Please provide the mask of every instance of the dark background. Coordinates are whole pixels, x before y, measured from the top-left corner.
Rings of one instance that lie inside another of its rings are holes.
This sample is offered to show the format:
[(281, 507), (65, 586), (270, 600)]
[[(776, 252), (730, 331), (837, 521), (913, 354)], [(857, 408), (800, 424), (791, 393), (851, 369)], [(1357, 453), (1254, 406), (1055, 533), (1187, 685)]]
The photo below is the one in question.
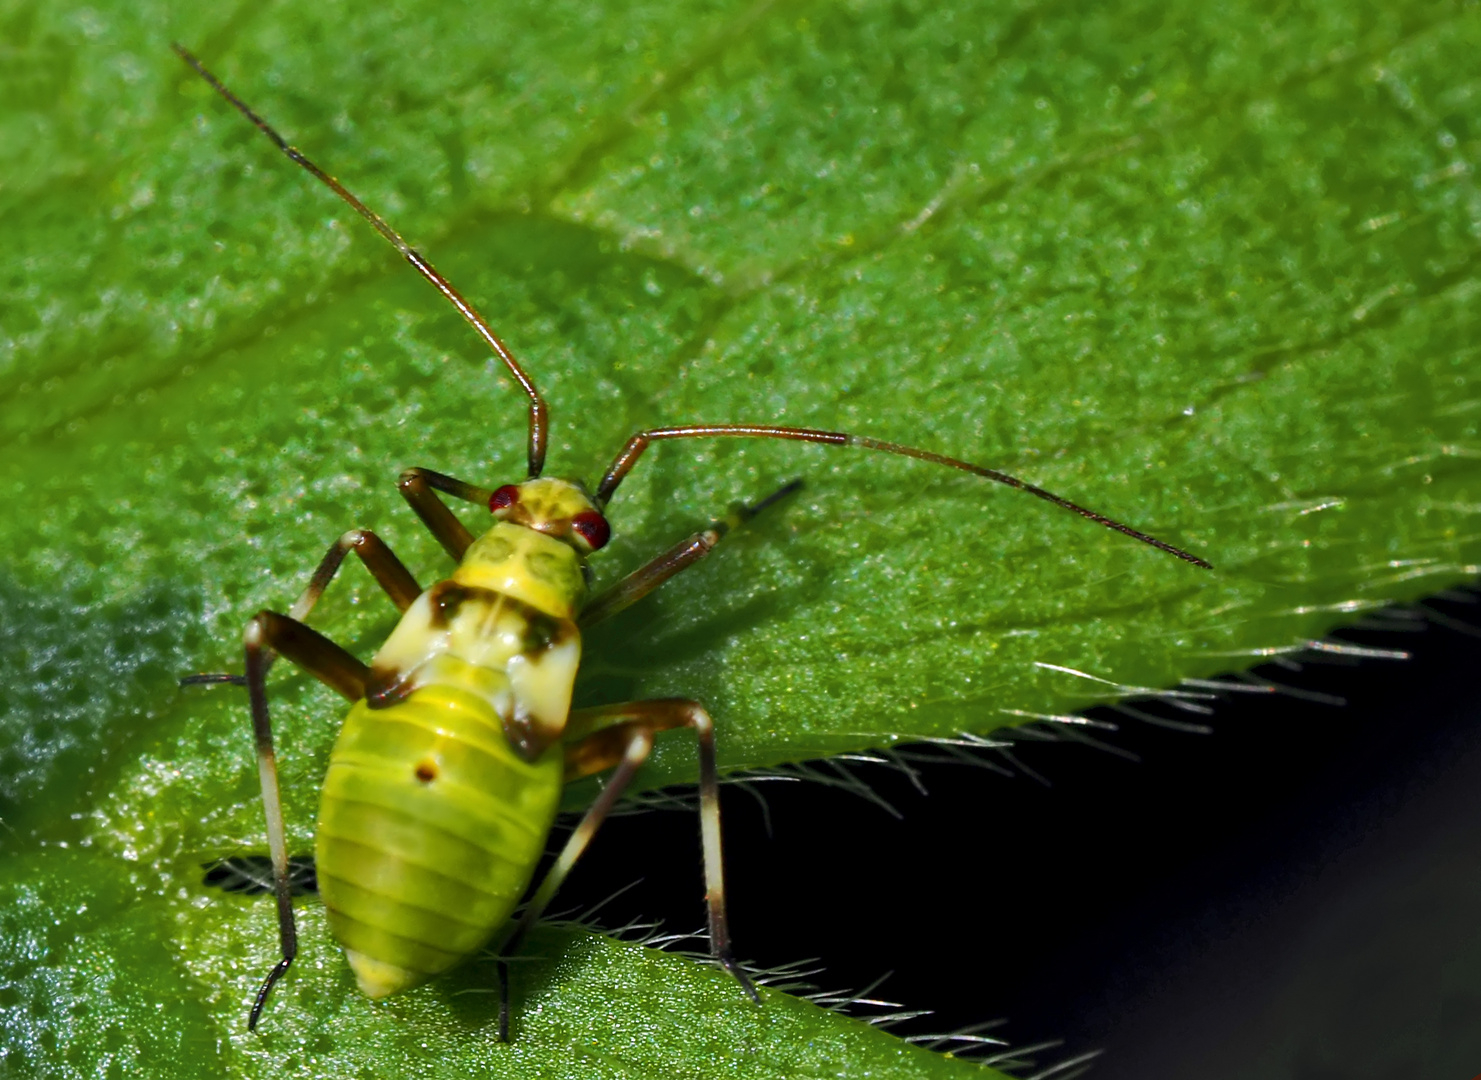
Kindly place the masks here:
[[(916, 1036), (1002, 1019), (992, 1032), (1018, 1047), (1054, 1040), (1019, 1077), (1098, 1049), (1089, 1076), (1364, 1080), (1474, 1077), (1481, 1072), (1481, 680), (1481, 606), (1474, 592), (1452, 592), (1414, 609), (1384, 613), (1329, 640), (1355, 646), (1412, 652), (1408, 661), (1303, 653), (1297, 665), (1265, 665), (1257, 673), (1296, 692), (1227, 695), (1207, 718), (1144, 704), (1147, 714), (1209, 724), (1207, 734), (1168, 730), (1104, 708), (1088, 714), (1119, 729), (1089, 732), (1114, 750), (1069, 742), (1019, 744), (1012, 756), (1046, 781), (951, 763), (918, 766), (926, 797), (899, 770), (861, 764), (852, 771), (902, 815), (898, 820), (858, 794), (813, 783), (759, 784), (769, 809), (735, 786), (724, 791), (728, 889), (738, 954), (763, 966), (817, 958), (810, 981), (825, 990), (860, 990), (890, 974), (870, 995), (934, 1013), (895, 1028)], [(691, 930), (703, 923), (696, 815), (659, 811), (610, 821), (555, 906), (581, 910), (606, 900), (595, 920), (606, 928), (655, 917), (669, 930)]]

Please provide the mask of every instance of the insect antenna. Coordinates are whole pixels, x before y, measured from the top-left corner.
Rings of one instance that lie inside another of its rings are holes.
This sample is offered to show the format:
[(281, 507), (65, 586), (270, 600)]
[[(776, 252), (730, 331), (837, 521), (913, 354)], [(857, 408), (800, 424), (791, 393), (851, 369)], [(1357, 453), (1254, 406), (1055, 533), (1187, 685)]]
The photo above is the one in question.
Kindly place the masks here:
[(729, 424), (723, 425), (690, 425), (641, 431), (632, 436), (604, 475), (594, 498), (604, 506), (653, 440), (725, 437), (740, 438), (765, 438), (809, 442), (835, 446), (855, 447), (903, 456), (963, 471), (1028, 493), (1103, 526), (1158, 549), (1203, 569), (1212, 569), (1212, 563), (1111, 518), (1006, 473), (921, 449), (847, 433), (788, 427)]
[(539, 477), (543, 470), (548, 438), (548, 409), (534, 382), (482, 316), (437, 270), (380, 217), (335, 179), (303, 155), (210, 72), (193, 54), (177, 43), (172, 43), (172, 49), (230, 104), (272, 141), (285, 155), (327, 186), (366, 220), (430, 283), (454, 306), (503, 363), (530, 400), (529, 415), (528, 460), (530, 478)]

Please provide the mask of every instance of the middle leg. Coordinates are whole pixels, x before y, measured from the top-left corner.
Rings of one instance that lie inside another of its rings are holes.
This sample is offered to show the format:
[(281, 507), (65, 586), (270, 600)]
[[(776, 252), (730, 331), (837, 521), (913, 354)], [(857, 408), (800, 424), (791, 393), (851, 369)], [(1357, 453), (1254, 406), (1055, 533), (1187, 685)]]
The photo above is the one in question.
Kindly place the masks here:
[(244, 633), (245, 663), (244, 681), (248, 689), (261, 792), (267, 827), (279, 924), (281, 958), (269, 972), (254, 999), (248, 1017), (248, 1030), (255, 1030), (272, 989), (291, 966), (297, 954), (296, 928), (292, 906), (292, 885), (286, 848), (285, 831), (265, 678), (274, 657), (280, 654), (352, 701), (362, 698), (369, 669), (352, 655), (297, 619), (263, 610), (249, 622)]
[[(289, 610), (288, 618), (299, 624), (305, 621), (340, 568), (346, 556), (353, 551), (399, 610), (403, 612), (420, 596), (421, 589), (413, 576), (385, 543), (372, 530), (354, 529), (343, 534), (331, 545), (315, 570), (308, 584)], [(246, 676), (213, 673), (187, 676), (180, 680), (179, 686), (222, 684), (246, 685)], [(264, 674), (272, 665), (276, 653), (269, 652), (264, 662)], [(337, 689), (335, 682), (324, 679)]]
[(279, 654), (353, 702), (364, 696), (368, 670), (363, 663), (304, 622), (350, 552), (355, 552), (387, 595), (404, 612), (420, 594), (420, 587), (407, 569), (375, 534), (367, 530), (350, 530), (332, 544), (287, 616), (269, 611), (258, 612), (244, 631), (245, 675), (222, 674), (189, 676), (180, 685), (228, 683), (247, 686), (278, 912), (281, 958), (264, 980), (248, 1013), (248, 1029), (254, 1031), (273, 987), (292, 965), (297, 953), (296, 927), (292, 907), (292, 887), (266, 686), (267, 672)]

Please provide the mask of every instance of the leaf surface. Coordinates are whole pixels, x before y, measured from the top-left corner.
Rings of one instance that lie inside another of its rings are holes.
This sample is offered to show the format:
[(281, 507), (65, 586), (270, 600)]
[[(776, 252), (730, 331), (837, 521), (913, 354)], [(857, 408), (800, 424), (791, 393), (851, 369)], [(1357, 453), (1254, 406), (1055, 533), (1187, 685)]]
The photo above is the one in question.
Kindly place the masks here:
[[(187, 1073), (204, 1045), (245, 1074), (286, 1058), (297, 1069), (379, 1067), (426, 1040), (450, 1075), (482, 1074), (498, 1056), (446, 987), (380, 1011), (359, 999), (326, 942), (284, 995), (278, 1050), (243, 1033), (239, 1003), (274, 951), (266, 908), (205, 895), (195, 881), (201, 859), (263, 844), (243, 703), (232, 690), (179, 692), (178, 674), (238, 667), (241, 623), (260, 607), (286, 608), (328, 543), (348, 527), (374, 527), (427, 584), (445, 564), (393, 489), (400, 468), (422, 464), (492, 486), (522, 477), (524, 405), (458, 319), (345, 207), (288, 162), (169, 54), (168, 36), (185, 42), (284, 133), (386, 216), (478, 305), (537, 378), (554, 415), (550, 472), (594, 480), (631, 431), (679, 422), (771, 422), (865, 433), (1000, 467), (1209, 558), (1207, 574), (1011, 490), (914, 461), (789, 443), (699, 442), (654, 448), (613, 501), (614, 542), (592, 565), (606, 583), (726, 509), (802, 476), (804, 491), (733, 536), (710, 560), (588, 636), (579, 703), (684, 694), (710, 706), (729, 770), (996, 728), (1222, 672), (1313, 639), (1358, 612), (1442, 588), (1481, 564), (1478, 308), (1481, 17), (1468, 5), (1179, 6), (1122, 1), (1091, 10), (1034, 5), (515, 4), (243, 9), (231, 19), (143, 4), (21, 5), (0, 16), (9, 55), (0, 77), (0, 213), (8, 240), (0, 286), (0, 589), (4, 613), (0, 796), (14, 908), (5, 943), (67, 924), (101, 976), (24, 977), (7, 1017), (89, 1015), (99, 1038), (28, 1033), (28, 1061), (145, 1065), (108, 1041), (146, 1038)], [(339, 704), (311, 680), (282, 669), (272, 690), (292, 843), (305, 849)], [(550, 985), (527, 998), (528, 1047), (588, 1045), (551, 1018), (604, 985), (595, 973), (557, 1007), (564, 972), (631, 963), (708, 1002), (711, 973), (587, 937), (551, 935)], [(326, 633), (367, 657), (394, 624), (392, 608), (353, 566), (314, 616)], [(643, 778), (650, 787), (692, 778), (693, 746), (666, 736)], [(908, 1064), (882, 1035), (878, 1069), (960, 1069), (957, 1063)], [(592, 1035), (612, 1075), (639, 1067)], [(702, 1051), (677, 1040), (661, 1072)], [(129, 990), (100, 1012), (109, 978)]]

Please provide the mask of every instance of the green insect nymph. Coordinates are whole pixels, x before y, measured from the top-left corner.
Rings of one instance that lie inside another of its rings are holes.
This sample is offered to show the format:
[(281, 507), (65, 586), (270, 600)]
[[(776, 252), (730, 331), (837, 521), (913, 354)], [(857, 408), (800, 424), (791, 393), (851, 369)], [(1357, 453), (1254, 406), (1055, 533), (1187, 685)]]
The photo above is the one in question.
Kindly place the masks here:
[(563, 738), (580, 654), (580, 635), (575, 622), (585, 590), (581, 559), (592, 548), (573, 520), (604, 521), (586, 494), (562, 480), (536, 480), (495, 493), (500, 521), (467, 548), (452, 577), (419, 595), (373, 660), (360, 698), (352, 707), (334, 747), (323, 787), (315, 854), (319, 887), (335, 937), (343, 944), (361, 990), (372, 999), (422, 983), (479, 949), (508, 919), (527, 888), (556, 813), (565, 776)]
[[(586, 559), (611, 537), (604, 510), (619, 485), (654, 441), (756, 437), (879, 451), (956, 469), (1016, 488), (1206, 569), (1205, 560), (1007, 474), (925, 450), (841, 432), (751, 424), (695, 424), (638, 431), (629, 438), (591, 494), (576, 481), (542, 478), (548, 435), (547, 405), (530, 377), (470, 303), (380, 217), (287, 142), (178, 44), (180, 57), (289, 157), (351, 206), (447, 299), (496, 355), (529, 401), (528, 480), (489, 489), (420, 467), (401, 473), (399, 491), (456, 566), (450, 576), (426, 589), (371, 530), (355, 529), (335, 540), (288, 614), (260, 611), (244, 629), (245, 673), (189, 676), (181, 684), (240, 684), (248, 689), (279, 919), (281, 954), (251, 1004), (247, 1027), (255, 1030), (271, 991), (298, 954), (293, 895), (266, 690), (268, 668), (281, 655), (353, 703), (332, 751), (321, 795), (314, 855), (330, 929), (344, 948), (361, 991), (377, 999), (423, 983), (497, 941), (502, 956), (514, 952), (666, 728), (688, 727), (698, 741), (700, 813), (711, 953), (756, 1005), (761, 998), (732, 954), (726, 922), (713, 722), (700, 702), (675, 697), (571, 710), (571, 695), (581, 655), (581, 629), (614, 615), (703, 558), (733, 528), (797, 490), (798, 480), (751, 505), (742, 504), (588, 599)], [(403, 615), (368, 666), (305, 623), (317, 601), (352, 551)], [(609, 770), (611, 775), (516, 920), (511, 920), (543, 854), (564, 783)], [(483, 506), (495, 519), (476, 539), (442, 497)], [(499, 1035), (508, 1038), (508, 971), (501, 959)]]

